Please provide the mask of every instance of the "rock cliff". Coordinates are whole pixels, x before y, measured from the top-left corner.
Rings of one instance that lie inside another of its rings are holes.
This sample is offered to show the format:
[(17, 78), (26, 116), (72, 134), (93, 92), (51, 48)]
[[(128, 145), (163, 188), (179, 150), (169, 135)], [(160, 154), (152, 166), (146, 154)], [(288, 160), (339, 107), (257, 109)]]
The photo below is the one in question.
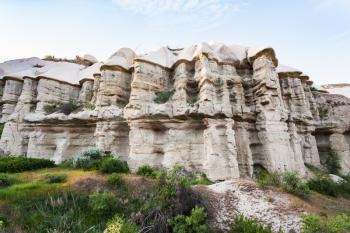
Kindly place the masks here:
[(318, 167), (331, 148), (339, 154), (344, 174), (350, 171), (350, 98), (315, 91), (308, 76), (295, 69), (279, 64), (274, 51), (271, 47), (258, 47), (254, 48), (202, 43), (188, 48), (176, 49), (164, 47), (144, 55), (137, 55), (130, 49), (122, 48), (104, 62), (98, 62), (92, 55), (85, 56), (77, 61), (30, 58), (10, 61), (0, 64), (1, 122), (5, 124), (0, 143), (3, 154), (48, 158), (58, 162), (68, 159), (85, 147), (96, 147), (118, 155), (129, 163), (132, 170), (144, 164), (170, 167), (179, 162), (189, 169), (205, 172), (211, 180), (222, 180), (252, 175), (257, 164), (271, 171), (296, 171), (302, 175), (306, 173), (304, 162)]

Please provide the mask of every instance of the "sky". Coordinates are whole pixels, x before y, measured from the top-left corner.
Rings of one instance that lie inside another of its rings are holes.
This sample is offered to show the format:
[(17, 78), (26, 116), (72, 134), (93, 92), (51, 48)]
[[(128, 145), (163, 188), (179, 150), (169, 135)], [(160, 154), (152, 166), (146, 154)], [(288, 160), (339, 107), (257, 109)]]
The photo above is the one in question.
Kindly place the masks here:
[(58, 57), (72, 58), (78, 55), (91, 54), (103, 61), (121, 47), (128, 47), (140, 54), (165, 46), (176, 48), (184, 47), (203, 42), (220, 42), (228, 45), (235, 44), (247, 46), (269, 45), (274, 48), (280, 63), (296, 68), (309, 75), (316, 84), (335, 83), (350, 83), (350, 0), (191, 0), (30, 0), (0, 0), (0, 62), (7, 60), (27, 57), (51, 55)]

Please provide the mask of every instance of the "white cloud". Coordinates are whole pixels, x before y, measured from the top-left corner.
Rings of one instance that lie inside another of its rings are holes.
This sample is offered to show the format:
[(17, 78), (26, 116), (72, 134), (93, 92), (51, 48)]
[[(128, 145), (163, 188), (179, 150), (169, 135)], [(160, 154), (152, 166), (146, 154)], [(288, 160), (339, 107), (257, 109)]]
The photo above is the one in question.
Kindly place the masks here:
[(193, 25), (195, 28), (204, 30), (223, 22), (224, 20), (238, 11), (242, 5), (245, 5), (245, 0), (111, 0), (119, 6), (136, 14), (140, 14), (151, 19), (159, 18), (162, 17), (166, 19), (168, 25), (176, 24), (177, 25), (185, 23)]

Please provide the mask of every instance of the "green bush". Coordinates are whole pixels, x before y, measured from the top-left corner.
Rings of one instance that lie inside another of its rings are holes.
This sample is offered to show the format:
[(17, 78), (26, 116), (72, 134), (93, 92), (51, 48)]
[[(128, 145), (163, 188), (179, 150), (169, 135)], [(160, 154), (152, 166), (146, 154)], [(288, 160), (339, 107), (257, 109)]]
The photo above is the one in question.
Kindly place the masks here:
[(314, 178), (308, 181), (308, 185), (310, 189), (319, 193), (335, 197), (339, 195), (340, 189), (339, 190), (339, 185), (332, 180), (330, 179), (328, 175), (319, 175)]
[(96, 106), (95, 105), (95, 104), (88, 102), (90, 103), (85, 103), (81, 106), (85, 109), (94, 110)]
[(164, 170), (160, 169), (157, 176), (156, 187), (152, 196), (143, 206), (140, 218), (141, 226), (142, 229), (146, 228), (150, 230), (150, 232), (171, 232), (172, 227), (168, 220), (175, 218), (178, 215), (185, 215), (190, 214), (191, 210), (197, 206), (205, 206), (199, 195), (192, 190), (190, 186), (190, 181), (188, 178), (188, 173), (182, 166), (175, 165), (171, 171), (167, 172)]
[(123, 179), (121, 174), (116, 173), (112, 173), (108, 178), (107, 183), (108, 181), (108, 184), (115, 186), (119, 186), (123, 185)]
[(1, 137), (5, 124), (6, 123), (0, 123), (0, 137)]
[(43, 108), (46, 115), (51, 114), (55, 112), (60, 112), (66, 115), (68, 115), (80, 107), (76, 102), (75, 100), (70, 100), (69, 102), (60, 104), (48, 104), (44, 105), (44, 108)]
[(66, 182), (67, 178), (67, 176), (65, 175), (47, 175), (45, 178), (44, 182), (47, 183), (62, 183)]
[(12, 176), (4, 173), (0, 173), (0, 188), (3, 187), (11, 186), (12, 185), (16, 183), (16, 179)]
[(207, 177), (205, 173), (202, 173), (195, 175), (195, 179), (194, 177), (191, 181), (190, 179), (190, 184), (193, 185), (210, 185), (214, 183), (215, 182), (213, 182)]
[(115, 195), (111, 192), (95, 192), (89, 196), (89, 204), (92, 208), (93, 212), (99, 216), (113, 216), (121, 207), (121, 205), (119, 201)]
[(104, 231), (103, 233), (138, 233), (139, 231), (137, 226), (133, 223), (123, 218), (122, 216), (117, 215), (111, 219), (108, 223), (107, 227)]
[(167, 90), (165, 91), (164, 91), (156, 93), (156, 98), (154, 100), (155, 103), (162, 104), (167, 102), (172, 96), (175, 92), (174, 90)]
[(11, 173), (26, 171), (39, 169), (44, 168), (54, 167), (55, 165), (53, 161), (45, 159), (30, 158), (22, 157), (14, 157), (10, 156), (12, 157), (0, 157), (0, 172)]
[(58, 105), (56, 104), (48, 104), (44, 105), (43, 109), (46, 115), (56, 112), (58, 109)]
[(330, 150), (330, 151), (327, 158), (326, 157), (325, 166), (326, 167), (329, 173), (334, 174), (339, 174), (339, 172), (341, 168), (339, 158), (337, 154), (334, 150)]
[(169, 221), (173, 228), (173, 232), (176, 233), (209, 233), (210, 231), (209, 227), (205, 224), (205, 221), (207, 217), (207, 215), (203, 208), (194, 207), (191, 212), (191, 215), (187, 216), (183, 215), (177, 215), (173, 220), (169, 220)]
[(115, 173), (113, 172), (120, 173), (126, 173), (130, 171), (128, 165), (126, 161), (123, 161), (117, 158), (113, 158), (111, 157), (103, 160), (101, 162), (100, 166), (99, 171), (103, 173)]
[(296, 195), (300, 197), (305, 198), (309, 196), (310, 194), (310, 190), (308, 184), (300, 179), (296, 173), (295, 173), (288, 172), (283, 174), (283, 178), (282, 187), (285, 191)]
[(157, 174), (157, 173), (156, 169), (152, 168), (150, 165), (146, 164), (147, 165), (144, 165), (138, 168), (137, 173), (139, 175), (146, 177), (152, 178), (156, 178)]
[(328, 116), (329, 111), (328, 108), (325, 107), (325, 106), (322, 106), (318, 107), (318, 110), (320, 118), (322, 119)]
[(309, 215), (302, 215), (303, 221), (302, 233), (345, 233), (350, 231), (350, 217), (344, 214), (342, 215), (338, 215), (334, 217), (328, 217), (330, 218), (324, 217), (322, 218), (316, 215), (313, 214)]
[(67, 103), (63, 103), (65, 104), (60, 105), (58, 110), (63, 113), (63, 114), (68, 115), (80, 107), (76, 102), (75, 100), (71, 100)]
[(259, 223), (254, 219), (247, 218), (241, 214), (241, 215), (236, 216), (233, 222), (230, 226), (230, 233), (272, 233), (272, 230), (270, 226), (266, 226), (262, 224)]
[(72, 164), (73, 162), (73, 167), (78, 168), (90, 170), (88, 169), (98, 169), (99, 167), (99, 159), (100, 161), (104, 155), (105, 157), (105, 155), (102, 151), (97, 148), (88, 148), (84, 150), (83, 150), (73, 157)]
[(258, 164), (254, 166), (254, 171), (257, 183), (261, 186), (263, 187), (270, 186), (280, 186), (282, 181), (281, 180), (281, 174), (280, 174), (276, 172), (271, 173), (266, 170), (265, 168)]

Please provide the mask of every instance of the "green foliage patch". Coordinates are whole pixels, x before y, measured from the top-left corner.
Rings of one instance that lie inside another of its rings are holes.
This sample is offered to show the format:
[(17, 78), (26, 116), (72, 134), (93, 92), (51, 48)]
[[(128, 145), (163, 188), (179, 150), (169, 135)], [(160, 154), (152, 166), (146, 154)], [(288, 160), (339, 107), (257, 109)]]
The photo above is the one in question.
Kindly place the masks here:
[(324, 164), (327, 169), (329, 173), (334, 174), (339, 174), (340, 168), (341, 170), (340, 162), (339, 158), (336, 152), (332, 149), (331, 149), (325, 161), (325, 164)]
[(307, 198), (309, 197), (311, 193), (307, 183), (300, 178), (296, 173), (292, 172), (278, 173), (276, 172), (270, 173), (265, 169), (264, 168), (259, 166), (260, 167), (256, 167), (256, 178), (257, 182), (259, 185), (264, 187), (269, 186), (273, 186), (280, 187), (285, 191), (287, 192), (303, 198)]
[(17, 181), (17, 180), (14, 176), (4, 173), (0, 173), (0, 188), (10, 186), (16, 183)]
[(266, 226), (257, 222), (255, 219), (251, 219), (246, 217), (242, 215), (239, 215), (235, 217), (233, 222), (230, 226), (230, 233), (272, 233), (272, 230), (270, 226)]
[(206, 212), (205, 212), (204, 208), (200, 208), (197, 207), (193, 208), (190, 215), (189, 216), (183, 215), (177, 215), (174, 219), (170, 220), (169, 221), (173, 228), (173, 233), (207, 233), (211, 232), (209, 228), (205, 223), (207, 216)]
[(162, 104), (168, 102), (171, 97), (172, 97), (175, 92), (175, 90), (168, 90), (164, 91), (156, 93), (156, 98), (154, 100), (155, 103)]
[(346, 214), (339, 215), (332, 217), (320, 217), (316, 215), (312, 214), (310, 215), (303, 215), (303, 224), (302, 233), (345, 233), (350, 232), (350, 216), (344, 215)]
[(7, 173), (12, 173), (26, 171), (34, 170), (43, 168), (47, 168), (54, 167), (55, 165), (53, 161), (45, 159), (32, 158), (22, 157), (14, 157), (10, 156), (12, 157), (0, 157), (0, 172)]

